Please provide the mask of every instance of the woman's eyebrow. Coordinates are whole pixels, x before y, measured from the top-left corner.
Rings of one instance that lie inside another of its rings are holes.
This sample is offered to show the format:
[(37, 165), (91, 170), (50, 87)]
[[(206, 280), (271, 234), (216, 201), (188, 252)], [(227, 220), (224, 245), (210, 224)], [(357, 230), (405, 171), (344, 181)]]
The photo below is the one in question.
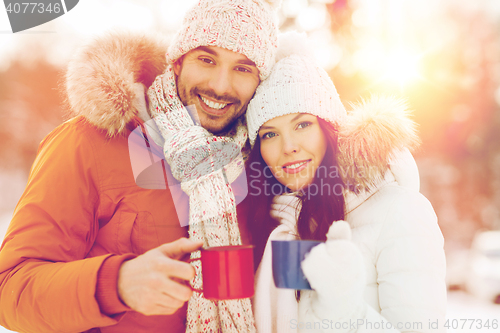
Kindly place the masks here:
[(275, 127), (271, 126), (264, 126), (264, 125), (260, 127), (259, 132), (262, 130), (272, 129)]
[(302, 117), (306, 115), (307, 114), (301, 113), (299, 114), (289, 121), (292, 122), (293, 122)]
[[(299, 114), (293, 118), (289, 121), (291, 123), (306, 115), (305, 113), (300, 113), (302, 114)], [(271, 126), (266, 126), (262, 125), (259, 130), (259, 132), (262, 130), (272, 129), (275, 127)]]

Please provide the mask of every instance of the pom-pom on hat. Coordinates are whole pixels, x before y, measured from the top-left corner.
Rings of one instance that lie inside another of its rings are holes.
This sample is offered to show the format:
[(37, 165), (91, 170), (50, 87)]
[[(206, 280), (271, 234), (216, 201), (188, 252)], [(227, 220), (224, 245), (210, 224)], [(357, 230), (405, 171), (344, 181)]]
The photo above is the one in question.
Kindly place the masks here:
[(317, 65), (311, 55), (306, 53), (311, 49), (307, 47), (306, 36), (294, 32), (280, 35), (277, 61), (267, 79), (260, 84), (248, 106), (246, 115), (250, 142), (253, 147), (260, 127), (267, 121), (280, 116), (295, 113), (308, 113), (319, 117), (333, 124), (337, 124), (346, 118), (346, 112), (333, 83), (326, 71)]
[(277, 45), (278, 21), (276, 10), (280, 6), (281, 0), (200, 0), (186, 15), (181, 28), (175, 37), (166, 54), (167, 63), (173, 63), (183, 55), (200, 46), (216, 46), (245, 55), (248, 59), (254, 62), (259, 70), (259, 75), (262, 81), (267, 77), (274, 63)]

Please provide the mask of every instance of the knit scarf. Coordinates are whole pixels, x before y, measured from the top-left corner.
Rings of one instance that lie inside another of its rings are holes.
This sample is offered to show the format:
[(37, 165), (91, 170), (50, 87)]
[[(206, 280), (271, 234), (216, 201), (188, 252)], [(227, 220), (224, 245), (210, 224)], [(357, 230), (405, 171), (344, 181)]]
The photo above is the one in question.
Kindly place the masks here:
[[(204, 247), (240, 245), (241, 239), (236, 216), (235, 196), (230, 185), (244, 170), (244, 162), (241, 152), (247, 139), (246, 125), (241, 118), (226, 136), (216, 136), (194, 123), (187, 108), (183, 105), (178, 97), (175, 78), (172, 66), (168, 66), (164, 74), (157, 77), (148, 91), (149, 109), (165, 140), (164, 149), (165, 157), (171, 168), (173, 176), (181, 182), (181, 188), (189, 197), (189, 239), (203, 241)], [(188, 304), (186, 332), (222, 332), (226, 333), (241, 332), (255, 332), (255, 326), (250, 299), (213, 301), (205, 299), (201, 293), (194, 292)], [(202, 289), (202, 281), (201, 264), (199, 260), (192, 262), (196, 272), (195, 278), (191, 282), (195, 289)], [(192, 259), (199, 258), (200, 253), (197, 251), (191, 254)]]

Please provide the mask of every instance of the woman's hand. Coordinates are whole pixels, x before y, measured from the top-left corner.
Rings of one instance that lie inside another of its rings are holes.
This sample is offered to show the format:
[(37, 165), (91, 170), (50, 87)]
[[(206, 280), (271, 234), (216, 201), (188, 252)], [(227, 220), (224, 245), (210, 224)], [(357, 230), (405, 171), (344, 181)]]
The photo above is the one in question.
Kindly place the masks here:
[(296, 227), (297, 221), (301, 207), (301, 202), (299, 198), (291, 193), (289, 194), (276, 195), (273, 199), (271, 206), (270, 216), (281, 223), (287, 225), (290, 229), (296, 233)]
[(363, 298), (366, 282), (366, 274), (362, 255), (356, 245), (351, 242), (351, 230), (349, 224), (344, 221), (337, 221), (332, 224), (327, 235), (327, 242), (314, 247), (302, 262), (302, 268), (314, 291), (309, 299), (310, 305), (315, 315), (320, 319), (337, 320), (357, 317), (363, 318), (366, 306)]

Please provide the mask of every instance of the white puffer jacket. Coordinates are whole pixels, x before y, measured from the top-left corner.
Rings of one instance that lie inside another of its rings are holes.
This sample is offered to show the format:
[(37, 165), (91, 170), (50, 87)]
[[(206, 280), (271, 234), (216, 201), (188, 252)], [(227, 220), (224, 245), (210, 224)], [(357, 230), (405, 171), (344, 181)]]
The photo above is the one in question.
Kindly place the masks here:
[[(302, 291), (299, 306), (295, 300), (293, 290), (277, 289), (272, 282), (271, 254), (269, 240), (257, 273), (254, 306), (258, 332), (445, 332), (443, 327), (446, 311), (445, 262), (442, 235), (437, 223), (437, 218), (430, 203), (419, 191), (418, 170), (411, 154), (405, 149), (395, 160), (373, 191), (355, 195), (350, 192), (346, 197), (346, 219), (352, 231), (352, 240), (330, 240), (314, 249), (303, 263), (303, 268), (315, 291)], [(271, 235), (270, 239), (295, 239), (295, 211), (300, 208), (292, 197), (286, 205), (283, 196), (273, 208), (273, 215), (282, 223)]]

